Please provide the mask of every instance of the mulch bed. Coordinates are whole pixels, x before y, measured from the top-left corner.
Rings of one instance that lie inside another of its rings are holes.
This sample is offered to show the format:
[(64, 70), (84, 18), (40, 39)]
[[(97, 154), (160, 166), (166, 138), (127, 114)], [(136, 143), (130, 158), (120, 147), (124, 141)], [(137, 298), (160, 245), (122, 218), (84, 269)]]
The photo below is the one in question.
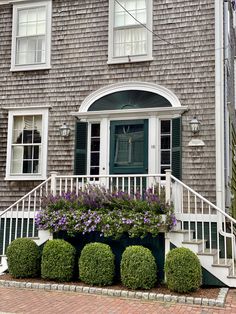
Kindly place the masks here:
[[(203, 287), (194, 292), (191, 292), (187, 294), (182, 294), (170, 291), (165, 285), (161, 285), (149, 290), (134, 290), (136, 291), (147, 292), (151, 292), (159, 294), (178, 295), (185, 295), (190, 297), (201, 298), (216, 299), (218, 296), (220, 289), (221, 288), (215, 287)], [(13, 278), (10, 274), (6, 273), (6, 274), (0, 276), (0, 280), (20, 281), (23, 282), (39, 283), (58, 284), (59, 282), (52, 281), (46, 280), (39, 278), (27, 278), (17, 279)], [(115, 285), (103, 287), (105, 288), (112, 289), (123, 290), (134, 291), (129, 289), (121, 285), (117, 284)], [(82, 286), (88, 286), (88, 285), (82, 282), (78, 281), (74, 282), (63, 282), (63, 284), (75, 285)]]

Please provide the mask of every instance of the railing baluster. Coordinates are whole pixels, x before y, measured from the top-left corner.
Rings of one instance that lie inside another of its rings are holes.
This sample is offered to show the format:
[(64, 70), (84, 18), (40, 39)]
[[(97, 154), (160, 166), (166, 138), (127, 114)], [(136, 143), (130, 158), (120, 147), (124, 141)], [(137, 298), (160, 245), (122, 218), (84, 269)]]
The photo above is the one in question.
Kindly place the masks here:
[[(198, 222), (199, 221), (195, 220), (195, 236), (197, 242), (198, 239)], [(195, 194), (194, 199), (194, 212), (197, 218), (197, 199)]]
[[(224, 236), (224, 253), (225, 265), (227, 265), (227, 248), (226, 237), (224, 234), (223, 238)], [(226, 232), (226, 224), (225, 217), (223, 217), (223, 227), (224, 225), (223, 229), (225, 229), (222, 231)]]
[[(208, 220), (209, 228), (209, 245), (210, 253), (212, 253), (212, 230), (211, 215), (211, 207), (209, 204), (209, 222)], [(218, 235), (218, 232), (217, 233)]]
[(27, 225), (26, 237), (29, 237), (29, 233), (30, 223), (30, 209), (31, 199), (31, 195), (29, 195), (28, 200), (28, 212), (27, 223), (26, 227)]
[(59, 183), (59, 195), (62, 195), (62, 178), (60, 178)]
[(6, 238), (7, 224), (7, 218), (8, 212), (6, 212), (4, 218), (4, 225), (3, 240), (3, 255), (5, 255), (6, 245)]
[(231, 220), (231, 252), (232, 256), (231, 254), (232, 271), (232, 275), (235, 276), (235, 265), (234, 261), (235, 257), (235, 239), (234, 232), (233, 223)]
[(33, 208), (33, 218), (32, 237), (35, 237), (35, 215), (37, 210), (36, 206), (37, 208), (37, 191), (34, 192)]
[(13, 208), (11, 208), (10, 213), (10, 218), (8, 219), (10, 219), (9, 234), (9, 241), (7, 242), (11, 243), (12, 239), (12, 226), (13, 212)]
[(19, 207), (19, 203), (17, 203), (16, 208), (16, 217), (15, 232), (15, 239), (17, 238), (18, 232), (17, 234), (18, 226), (18, 217)]
[[(205, 234), (204, 223), (204, 219), (201, 220), (202, 226), (202, 238), (204, 242), (205, 239)], [(204, 209), (204, 205), (202, 200), (201, 199), (201, 203), (202, 215), (202, 219), (203, 217)], [(203, 254), (205, 251), (205, 245), (203, 245)]]

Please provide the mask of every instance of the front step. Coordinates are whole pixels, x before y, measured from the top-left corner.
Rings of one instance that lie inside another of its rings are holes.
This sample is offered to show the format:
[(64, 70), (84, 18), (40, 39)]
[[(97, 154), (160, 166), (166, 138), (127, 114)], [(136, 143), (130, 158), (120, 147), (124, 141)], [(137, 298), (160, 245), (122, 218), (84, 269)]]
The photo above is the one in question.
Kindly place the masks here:
[[(236, 276), (232, 276), (232, 260), (228, 259), (225, 263), (225, 258), (220, 258), (218, 263), (218, 249), (207, 249), (206, 246), (207, 240), (201, 240), (189, 239), (189, 231), (183, 230), (176, 231), (169, 232), (167, 236), (169, 239), (170, 243), (177, 247), (184, 247), (188, 248), (196, 254), (199, 258), (201, 265), (205, 269), (215, 277), (219, 279), (222, 283), (230, 287), (236, 287)], [(188, 240), (186, 240), (186, 235), (187, 233)], [(191, 236), (193, 237), (193, 231)]]

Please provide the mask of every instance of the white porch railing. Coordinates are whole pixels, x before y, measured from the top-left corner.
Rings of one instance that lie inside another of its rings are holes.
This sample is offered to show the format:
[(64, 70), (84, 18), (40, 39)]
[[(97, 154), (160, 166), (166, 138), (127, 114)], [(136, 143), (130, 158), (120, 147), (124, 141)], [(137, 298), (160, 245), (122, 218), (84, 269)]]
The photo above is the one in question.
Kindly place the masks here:
[(188, 232), (189, 241), (191, 241), (193, 233), (195, 241), (202, 240), (207, 244), (202, 246), (203, 253), (211, 253), (217, 249), (217, 259), (216, 263), (219, 265), (231, 263), (232, 269), (232, 274), (235, 275), (234, 259), (235, 253), (235, 237), (233, 233), (233, 226), (236, 225), (236, 220), (183, 183), (171, 175), (171, 171), (167, 170), (165, 175), (158, 174), (142, 175), (116, 175), (94, 176), (69, 176), (52, 173), (49, 178), (4, 211), (0, 213), (0, 256), (5, 255), (8, 244), (17, 237), (33, 237), (37, 236), (37, 231), (35, 227), (35, 212), (41, 209), (41, 198), (48, 193), (52, 193), (55, 195), (60, 195), (65, 192), (74, 191), (78, 194), (79, 189), (84, 189), (87, 184), (94, 184), (103, 186), (107, 189), (112, 190), (120, 190), (129, 193), (141, 193), (148, 188), (158, 189), (159, 194), (164, 192), (166, 203), (173, 203), (177, 220), (181, 222), (181, 229)]
[(36, 211), (40, 210), (41, 206), (41, 197), (51, 191), (51, 177), (39, 185), (5, 210), (2, 212), (0, 212), (0, 256), (5, 256), (7, 246), (15, 239), (25, 237), (29, 238), (37, 236), (38, 231), (35, 226), (35, 217)]
[(231, 265), (231, 274), (235, 277), (235, 242), (234, 227), (236, 224), (236, 220), (226, 213), (221, 209), (213, 204), (182, 182), (167, 172), (171, 179), (171, 200), (174, 204), (176, 219), (181, 222), (181, 230), (188, 230), (188, 237), (190, 242), (192, 237), (192, 232), (194, 232), (194, 240), (196, 241), (201, 240), (206, 241), (206, 246), (202, 245), (202, 253), (208, 253), (212, 254), (214, 249), (217, 253), (217, 258), (216, 265)]

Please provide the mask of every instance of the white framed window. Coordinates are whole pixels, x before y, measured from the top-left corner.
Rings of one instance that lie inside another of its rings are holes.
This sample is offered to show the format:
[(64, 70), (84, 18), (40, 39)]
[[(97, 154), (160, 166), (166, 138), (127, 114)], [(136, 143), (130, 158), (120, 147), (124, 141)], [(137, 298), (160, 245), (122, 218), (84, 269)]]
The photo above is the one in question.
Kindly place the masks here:
[(148, 61), (153, 59), (152, 56), (152, 0), (110, 0), (109, 5), (109, 40), (108, 59), (108, 63), (120, 63), (144, 61)]
[(7, 151), (6, 174), (6, 180), (42, 180), (46, 179), (47, 151), (48, 116), (48, 109), (22, 109), (18, 109), (9, 111), (8, 120), (8, 142)]
[(88, 171), (88, 175), (99, 175), (100, 173), (100, 143), (101, 139), (100, 132), (100, 123), (91, 122), (93, 123), (89, 123), (88, 134), (88, 144), (89, 150), (88, 159), (88, 167), (89, 167)]
[(52, 4), (51, 0), (44, 0), (44, 1), (21, 3), (13, 4), (13, 13), (12, 36), (12, 48), (11, 67), (11, 71), (46, 69), (50, 68), (51, 42), (51, 18)]
[(171, 120), (160, 120), (160, 168), (161, 174), (165, 174), (165, 170), (170, 169), (171, 169), (171, 164), (172, 164), (171, 160), (172, 146), (172, 125)]

